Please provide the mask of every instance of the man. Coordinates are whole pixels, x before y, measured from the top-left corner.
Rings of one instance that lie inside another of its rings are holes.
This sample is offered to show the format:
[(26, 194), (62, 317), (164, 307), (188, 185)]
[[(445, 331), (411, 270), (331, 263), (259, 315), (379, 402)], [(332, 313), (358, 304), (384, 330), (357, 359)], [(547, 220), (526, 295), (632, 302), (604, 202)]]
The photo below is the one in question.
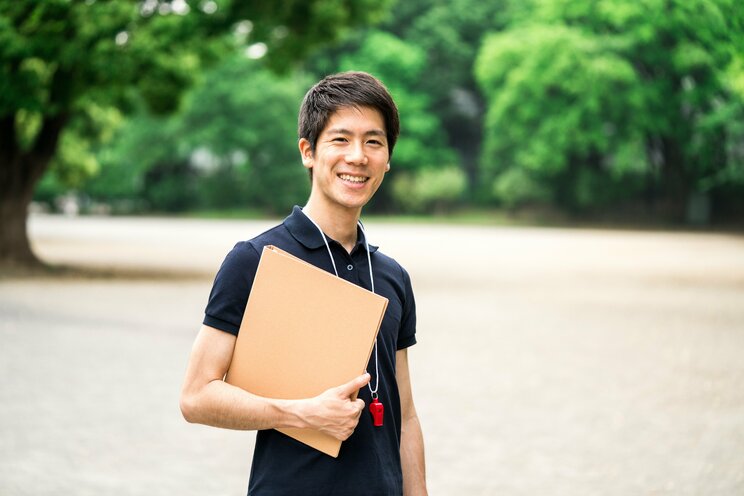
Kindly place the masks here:
[[(357, 71), (327, 76), (307, 92), (299, 113), (299, 149), (304, 166), (309, 170), (312, 185), (310, 196), (304, 208), (295, 207), (283, 223), (251, 240), (237, 244), (227, 256), (216, 276), (202, 325), (192, 350), (181, 397), (181, 409), (187, 421), (233, 429), (258, 430), (249, 485), (248, 495), (426, 495), (423, 438), (412, 398), (407, 348), (415, 343), (415, 303), (408, 272), (368, 243), (358, 222), (362, 208), (373, 196), (390, 167), (389, 161), (399, 132), (398, 110), (386, 88), (371, 75)], [(389, 300), (367, 373), (310, 399), (282, 400), (258, 397), (224, 382), (262, 248), (268, 244), (274, 245), (308, 262), (367, 289), (372, 289)], [(273, 428), (309, 428), (319, 430), (344, 441), (337, 459), (307, 447)], [(385, 406), (381, 426), (376, 426), (368, 407), (374, 396)]]

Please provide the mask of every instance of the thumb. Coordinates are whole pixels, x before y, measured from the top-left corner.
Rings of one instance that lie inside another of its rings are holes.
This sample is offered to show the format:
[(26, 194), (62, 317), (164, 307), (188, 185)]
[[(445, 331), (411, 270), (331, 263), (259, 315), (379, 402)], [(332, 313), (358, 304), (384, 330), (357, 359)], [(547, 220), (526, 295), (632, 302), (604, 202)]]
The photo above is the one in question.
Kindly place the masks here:
[(365, 373), (338, 387), (337, 392), (344, 397), (349, 397), (370, 382), (371, 377), (369, 373)]

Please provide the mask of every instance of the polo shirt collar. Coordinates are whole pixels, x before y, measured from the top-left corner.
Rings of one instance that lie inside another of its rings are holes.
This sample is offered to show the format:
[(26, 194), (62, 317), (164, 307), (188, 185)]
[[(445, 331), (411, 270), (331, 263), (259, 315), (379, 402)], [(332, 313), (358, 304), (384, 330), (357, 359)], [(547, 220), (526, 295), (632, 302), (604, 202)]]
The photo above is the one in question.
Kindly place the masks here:
[[(284, 219), (283, 223), (294, 238), (308, 249), (316, 249), (324, 246), (325, 244), (322, 237), (317, 228), (309, 218), (304, 214), (300, 206), (294, 206), (292, 212), (288, 217)], [(357, 225), (357, 242), (354, 251), (360, 246), (364, 249), (364, 236)], [(378, 247), (370, 244), (369, 249), (370, 253), (377, 251)]]

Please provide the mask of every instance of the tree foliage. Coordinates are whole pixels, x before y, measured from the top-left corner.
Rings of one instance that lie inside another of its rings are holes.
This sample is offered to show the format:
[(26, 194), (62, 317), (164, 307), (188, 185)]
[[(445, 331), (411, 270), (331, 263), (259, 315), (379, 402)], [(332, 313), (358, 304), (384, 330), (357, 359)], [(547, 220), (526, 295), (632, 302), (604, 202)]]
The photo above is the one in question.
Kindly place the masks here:
[[(646, 176), (647, 194), (676, 218), (683, 217), (691, 197), (702, 192), (716, 195), (720, 177), (732, 178), (743, 164), (731, 149), (732, 142), (741, 143), (741, 131), (735, 127), (736, 117), (741, 115), (742, 99), (734, 87), (742, 68), (737, 66), (744, 38), (744, 13), (734, 0), (646, 0), (641, 2), (541, 0), (532, 2), (529, 16), (515, 22), (507, 31), (486, 39), (475, 72), (490, 102), (485, 130), (487, 137), (482, 156), (485, 171), (519, 166), (547, 180), (564, 169), (573, 167), (574, 191), (581, 191), (582, 177), (604, 168), (601, 179), (616, 180), (621, 170), (642, 169)], [(575, 203), (582, 203), (580, 194), (574, 194)]]
[[(226, 61), (212, 71), (186, 96), (182, 111), (168, 118), (155, 118), (143, 113), (131, 120), (108, 147), (101, 150), (100, 155), (104, 166), (100, 175), (86, 185), (85, 190), (94, 200), (105, 201), (118, 200), (123, 207), (170, 211), (248, 207), (259, 208), (276, 213), (285, 210), (286, 206), (303, 201), (308, 188), (308, 177), (298, 160), (295, 114), (304, 93), (310, 82), (304, 77), (280, 77), (260, 65), (241, 56)], [(146, 203), (135, 203), (140, 198)]]
[(3, 87), (0, 93), (0, 115), (8, 115), (21, 109), (44, 114), (73, 110), (86, 99), (127, 109), (134, 94), (138, 93), (155, 112), (168, 112), (175, 108), (182, 92), (206, 64), (220, 58), (232, 48), (240, 48), (255, 43), (265, 43), (271, 52), (271, 65), (285, 67), (319, 45), (336, 39), (344, 30), (379, 18), (385, 7), (385, 2), (333, 0), (329, 1), (242, 2), (225, 0), (197, 2), (154, 0), (137, 1), (129, 0), (70, 2), (66, 0), (46, 0), (42, 2), (29, 1), (4, 2), (0, 8), (0, 57)]
[[(3, 176), (6, 190), (21, 190), (24, 173), (33, 185), (53, 156), (54, 172), (42, 181), (40, 193), (49, 197), (61, 187), (78, 187), (94, 197), (132, 207), (165, 210), (243, 206), (276, 210), (304, 195), (308, 181), (296, 163), (294, 126), (299, 96), (315, 79), (331, 72), (350, 69), (371, 71), (389, 86), (402, 112), (402, 133), (392, 160), (391, 188), (381, 188), (372, 208), (422, 211), (462, 201), (484, 201), (513, 208), (532, 203), (547, 203), (577, 212), (632, 203), (647, 205), (649, 213), (683, 219), (691, 205), (709, 205), (713, 214), (737, 214), (744, 206), (744, 15), (736, 0), (499, 0), (495, 2), (418, 0), (397, 3), (386, 17), (388, 2), (333, 0), (266, 2), (156, 0), (75, 2), (48, 0), (44, 2), (21, 1), (0, 5), (0, 149)], [(259, 65), (238, 57), (221, 66), (219, 62), (237, 52), (256, 57), (266, 52)], [(469, 196), (460, 196), (460, 175), (452, 167), (465, 172)], [(203, 82), (183, 100), (184, 90), (197, 81)], [(155, 114), (178, 113), (165, 119), (145, 115), (145, 110)]]
[[(159, 128), (149, 116), (136, 117), (111, 147), (104, 149), (100, 155), (108, 157), (100, 175), (84, 188), (87, 193), (101, 201), (115, 200), (116, 196), (107, 196), (107, 188), (116, 193), (117, 187), (111, 178), (129, 174), (139, 179), (124, 182), (137, 187), (128, 191), (129, 198), (142, 198), (144, 202), (125, 201), (124, 206), (171, 211), (201, 208), (256, 207), (279, 213), (289, 204), (300, 202), (308, 187), (307, 175), (298, 163), (296, 127), (296, 114), (303, 94), (313, 81), (298, 71), (277, 75), (271, 73), (259, 63), (236, 57), (205, 74), (202, 82), (186, 96), (183, 109)], [(427, 94), (415, 91), (416, 85), (424, 76), (426, 59), (423, 51), (387, 33), (371, 30), (362, 38), (356, 50), (347, 53), (333, 66), (332, 71), (366, 70), (380, 77), (389, 88), (398, 105), (404, 130), (395, 148), (390, 183), (401, 172), (449, 166), (457, 161), (455, 154), (447, 145), (442, 125), (433, 111)], [(392, 208), (392, 190), (387, 188), (374, 199), (379, 210)], [(443, 202), (452, 194), (446, 188), (435, 188), (423, 194), (427, 204), (435, 201), (428, 196), (440, 194)], [(411, 203), (397, 202), (399, 208), (409, 209)], [(157, 146), (161, 151), (145, 151)]]
[[(641, 114), (641, 101), (637, 93), (639, 82), (631, 64), (614, 54), (603, 41), (569, 28), (537, 25), (487, 37), (476, 65), (476, 73), (490, 103), (485, 123), (485, 137), (483, 151), (483, 176), (488, 184), (500, 183), (493, 191), (504, 191), (505, 182), (499, 175), (506, 173), (511, 177), (533, 178), (544, 182), (557, 181), (565, 191), (557, 192), (570, 207), (590, 203), (592, 191), (583, 191), (581, 177), (592, 173), (618, 176), (637, 167), (644, 156), (628, 152), (638, 149), (635, 119)], [(525, 169), (524, 173), (516, 176), (509, 171), (514, 168)], [(509, 194), (511, 204), (518, 199)]]
[(485, 33), (499, 31), (505, 27), (519, 2), (503, 0), (485, 2), (477, 0), (454, 0), (447, 2), (428, 0), (414, 0), (399, 5), (394, 14), (383, 26), (411, 45), (419, 48), (425, 55), (425, 75), (417, 81), (415, 90), (429, 96), (431, 110), (438, 118), (448, 145), (456, 150), (461, 166), (468, 176), (471, 192), (476, 189), (478, 177), (477, 170), (477, 159), (481, 144), (485, 104), (473, 74), (473, 66)]
[[(143, 101), (152, 112), (163, 114), (177, 110), (183, 91), (190, 86), (206, 67), (236, 50), (259, 48), (270, 51), (272, 66), (283, 69), (321, 44), (334, 40), (344, 31), (379, 18), (386, 7), (386, 2), (334, 0), (267, 2), (245, 2), (234, 0), (111, 0), (107, 1), (20, 0), (0, 3), (0, 200), (0, 260), (34, 261), (26, 233), (26, 209), (36, 185), (56, 156), (61, 167), (75, 157), (83, 157), (82, 165), (90, 168), (85, 150), (86, 140), (62, 135), (75, 127), (91, 107), (116, 108), (125, 113), (136, 108)], [(60, 141), (75, 152), (61, 158), (57, 154)]]

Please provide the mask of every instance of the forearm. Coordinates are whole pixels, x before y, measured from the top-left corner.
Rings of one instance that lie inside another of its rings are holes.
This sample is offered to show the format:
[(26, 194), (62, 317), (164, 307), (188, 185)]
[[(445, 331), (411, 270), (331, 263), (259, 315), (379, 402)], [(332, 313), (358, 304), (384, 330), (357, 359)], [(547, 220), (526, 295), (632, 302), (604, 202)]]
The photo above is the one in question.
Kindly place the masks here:
[(269, 399), (249, 393), (222, 380), (229, 368), (236, 338), (230, 334), (203, 325), (193, 347), (181, 393), (180, 405), (183, 416), (189, 422), (240, 430), (262, 430), (274, 428), (306, 428), (318, 430), (341, 440), (347, 439), (355, 428), (364, 406), (364, 401), (355, 398), (358, 390), (368, 384), (370, 377), (368, 373), (355, 378), (347, 383), (327, 390), (321, 394), (312, 398), (292, 400)]
[(184, 392), (181, 401), (181, 409), (186, 420), (192, 423), (198, 423), (223, 428), (241, 430), (261, 430), (275, 428), (296, 428), (308, 427), (303, 420), (303, 400), (281, 400), (265, 398), (254, 395), (220, 380), (213, 380), (194, 392)]
[(418, 416), (414, 415), (403, 420), (401, 427), (401, 445), (400, 449), (403, 478), (404, 492), (404, 496), (418, 496), (427, 495), (425, 469), (424, 445), (422, 432)]

